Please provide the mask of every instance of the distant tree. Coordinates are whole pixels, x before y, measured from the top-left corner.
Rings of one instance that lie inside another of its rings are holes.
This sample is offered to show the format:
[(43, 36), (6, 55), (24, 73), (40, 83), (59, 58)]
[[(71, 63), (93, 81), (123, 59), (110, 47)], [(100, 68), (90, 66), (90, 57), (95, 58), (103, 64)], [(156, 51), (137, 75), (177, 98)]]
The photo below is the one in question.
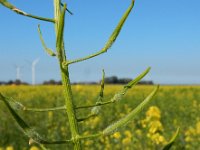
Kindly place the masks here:
[(19, 85), (23, 83), (19, 80), (15, 80), (14, 83), (15, 85)]
[(56, 81), (53, 79), (52, 79), (48, 81), (44, 81), (43, 84), (44, 85), (61, 85), (62, 84), (61, 81)]
[(116, 76), (112, 76), (110, 77), (106, 77), (105, 79), (105, 83), (110, 84), (117, 84), (118, 82), (118, 78)]
[(137, 84), (146, 85), (153, 85), (154, 84), (153, 81), (141, 81)]
[[(105, 83), (108, 84), (126, 84), (132, 80), (131, 78), (119, 78), (115, 76), (113, 76), (105, 78)], [(138, 82), (138, 84), (147, 85), (153, 85), (153, 81), (142, 81)]]
[(133, 79), (127, 78), (119, 78), (118, 81), (119, 84), (126, 84), (132, 80)]

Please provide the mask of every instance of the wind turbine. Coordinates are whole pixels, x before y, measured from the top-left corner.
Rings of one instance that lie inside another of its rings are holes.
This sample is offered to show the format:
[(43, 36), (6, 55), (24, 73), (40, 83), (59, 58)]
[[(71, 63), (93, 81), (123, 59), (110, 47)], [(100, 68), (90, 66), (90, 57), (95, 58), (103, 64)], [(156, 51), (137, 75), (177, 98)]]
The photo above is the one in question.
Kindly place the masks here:
[(32, 61), (32, 85), (35, 85), (35, 67), (38, 62), (39, 62), (39, 58), (38, 58)]
[(16, 69), (16, 80), (20, 80), (21, 82), (21, 68), (23, 68), (17, 65), (14, 65), (14, 66)]
[(20, 69), (22, 69), (18, 66), (16, 66), (16, 80), (20, 80)]

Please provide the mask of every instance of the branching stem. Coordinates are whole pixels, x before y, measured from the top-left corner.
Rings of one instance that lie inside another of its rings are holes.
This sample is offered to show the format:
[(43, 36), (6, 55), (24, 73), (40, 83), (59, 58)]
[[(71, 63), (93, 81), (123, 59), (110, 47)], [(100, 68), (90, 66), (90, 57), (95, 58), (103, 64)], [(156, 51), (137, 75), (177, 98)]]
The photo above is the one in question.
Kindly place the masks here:
[(4, 6), (17, 13), (18, 14), (29, 17), (40, 20), (54, 23), (56, 21), (54, 19), (41, 17), (40, 16), (36, 16), (31, 14), (29, 14), (17, 8), (6, 0), (0, 0), (0, 3)]
[(66, 110), (66, 106), (59, 106), (61, 107), (47, 108), (28, 108), (24, 107), (23, 109), (24, 111), (28, 111), (41, 112), (53, 111), (62, 110)]
[(81, 109), (90, 108), (98, 106), (101, 106), (113, 103), (116, 101), (107, 101), (105, 102), (100, 102), (96, 104), (92, 105), (89, 105), (76, 107), (76, 109)]
[(65, 14), (66, 8), (66, 4), (64, 4), (63, 8), (61, 11), (60, 4), (61, 4), (60, 0), (54, 0), (55, 16), (56, 24), (55, 22), (56, 40), (56, 47), (57, 55), (59, 63), (61, 74), (62, 82), (64, 93), (65, 101), (67, 116), (66, 116), (69, 122), (71, 134), (72, 137), (71, 138), (73, 142), (75, 150), (80, 150), (81, 148), (81, 143), (79, 138), (78, 123), (76, 119), (75, 112), (73, 101), (73, 97), (72, 92), (69, 75), (68, 69), (68, 65), (64, 70), (62, 65), (65, 60), (66, 62), (66, 55), (64, 47), (64, 37), (63, 39), (64, 33)]
[(84, 121), (97, 116), (98, 115), (92, 114), (91, 114), (86, 117), (82, 118), (78, 118), (77, 121), (80, 122)]
[(117, 38), (123, 26), (131, 11), (134, 5), (135, 1), (136, 0), (132, 0), (130, 7), (128, 8), (122, 17), (115, 29), (109, 38), (107, 42), (103, 48), (97, 52), (88, 56), (81, 58), (69, 61), (64, 62), (63, 65), (63, 66), (67, 66), (71, 64), (87, 60), (88, 59), (95, 57), (104, 53), (107, 52), (108, 49), (112, 47), (113, 44)]

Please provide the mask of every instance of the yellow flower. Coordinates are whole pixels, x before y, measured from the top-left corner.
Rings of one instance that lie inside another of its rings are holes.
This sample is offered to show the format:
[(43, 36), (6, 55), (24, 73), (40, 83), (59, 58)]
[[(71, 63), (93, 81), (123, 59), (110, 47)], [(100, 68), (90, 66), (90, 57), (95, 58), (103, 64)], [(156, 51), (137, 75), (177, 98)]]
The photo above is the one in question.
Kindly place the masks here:
[(7, 149), (5, 150), (14, 150), (13, 146), (9, 146), (5, 148)]
[(150, 137), (152, 141), (158, 145), (158, 144), (162, 144), (166, 142), (165, 138), (161, 135), (158, 133), (151, 135), (151, 137)]
[(32, 150), (40, 150), (38, 147), (34, 146), (33, 146), (29, 149)]
[(120, 139), (121, 135), (120, 132), (115, 132), (113, 135), (114, 138), (116, 139)]
[(122, 141), (123, 145), (129, 145), (131, 142), (131, 138), (126, 137), (126, 139), (125, 137)]
[(152, 134), (157, 132), (158, 131), (163, 131), (163, 127), (160, 121), (153, 121), (148, 125), (150, 126), (149, 130), (150, 134), (151, 132)]
[(159, 119), (161, 118), (161, 113), (158, 107), (154, 106), (151, 106), (146, 113), (147, 118), (152, 119), (150, 118)]
[(190, 136), (186, 136), (185, 139), (186, 142), (190, 142), (194, 140), (190, 137)]
[(74, 86), (76, 91), (78, 91), (82, 90), (82, 86), (80, 85), (76, 85)]
[(145, 119), (140, 121), (143, 128), (146, 128), (147, 126), (147, 120)]
[(93, 141), (91, 140), (87, 140), (85, 143), (86, 146), (88, 146), (93, 144)]
[(100, 118), (99, 117), (95, 117), (93, 120), (94, 125), (95, 124), (98, 124), (100, 122)]
[(166, 143), (166, 141), (164, 137), (160, 135), (158, 138), (158, 141), (161, 143)]
[(48, 112), (48, 117), (51, 119), (53, 116), (53, 112), (51, 111)]
[(199, 134), (200, 134), (200, 121), (196, 123), (196, 133)]
[(128, 130), (127, 130), (123, 133), (125, 134), (127, 138), (131, 138), (132, 136), (131, 132)]
[(139, 129), (138, 129), (135, 131), (138, 136), (141, 136), (142, 135), (142, 131)]
[(194, 128), (193, 127), (189, 127), (189, 128), (190, 129), (186, 130), (185, 135), (187, 136), (194, 135), (196, 132)]

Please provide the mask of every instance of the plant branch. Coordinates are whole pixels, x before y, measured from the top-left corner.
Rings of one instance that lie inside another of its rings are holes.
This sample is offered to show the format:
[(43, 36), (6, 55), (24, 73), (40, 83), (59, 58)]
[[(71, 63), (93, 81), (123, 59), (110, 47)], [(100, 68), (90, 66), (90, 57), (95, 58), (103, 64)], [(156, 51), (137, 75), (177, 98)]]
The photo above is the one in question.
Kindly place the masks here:
[(66, 9), (66, 4), (64, 4), (64, 6), (62, 10), (60, 8), (60, 0), (54, 0), (55, 16), (56, 24), (55, 22), (56, 40), (56, 50), (60, 68), (62, 81), (64, 92), (65, 101), (67, 117), (68, 119), (71, 133), (71, 137), (74, 147), (74, 149), (79, 150), (81, 149), (81, 142), (78, 138), (79, 134), (78, 125), (78, 123), (76, 119), (74, 106), (73, 99), (72, 91), (70, 81), (68, 69), (68, 65), (66, 68), (63, 68), (62, 63), (63, 65), (63, 61), (66, 61), (66, 56), (64, 46), (63, 36), (64, 32), (65, 13)]
[(159, 88), (159, 86), (158, 86), (152, 91), (154, 92), (152, 92), (146, 97), (144, 101), (140, 103), (137, 107), (124, 117), (118, 121), (104, 129), (102, 133), (104, 135), (108, 135), (112, 133), (117, 129), (123, 126), (124, 126), (136, 116), (136, 114), (137, 114), (142, 111), (145, 106), (151, 101), (157, 92)]
[[(104, 90), (105, 78), (105, 73), (103, 69), (102, 71), (102, 75), (101, 86), (98, 98), (97, 97), (97, 101), (96, 104), (101, 103), (102, 103), (103, 98), (104, 94)], [(93, 107), (91, 110), (91, 115), (98, 115), (101, 109), (101, 107), (99, 106), (95, 106), (97, 107)]]
[(115, 29), (105, 45), (101, 50), (96, 53), (90, 55), (83, 58), (75, 59), (76, 60), (67, 61), (63, 63), (63, 66), (67, 66), (67, 65), (83, 61), (94, 57), (104, 53), (107, 52), (108, 49), (111, 48), (111, 47), (117, 38), (123, 26), (131, 11), (134, 5), (135, 0), (132, 0), (130, 7), (128, 8), (122, 17)]
[(18, 14), (29, 17), (40, 20), (54, 23), (56, 21), (54, 19), (41, 17), (40, 16), (36, 16), (31, 14), (29, 14), (17, 8), (6, 0), (0, 0), (0, 2), (2, 5), (15, 12)]
[[(74, 15), (73, 14), (67, 7), (66, 10), (70, 15)], [(61, 6), (64, 6), (63, 2), (62, 4), (61, 2)]]
[(85, 135), (79, 136), (79, 139), (87, 139), (94, 138), (104, 135), (101, 133), (97, 133), (95, 134), (89, 135)]
[(112, 101), (108, 101), (104, 102), (100, 102), (93, 105), (79, 106), (75, 108), (77, 109), (81, 109), (94, 107), (106, 105), (114, 102)]
[(47, 108), (41, 108), (43, 109), (39, 108), (28, 108), (24, 107), (24, 109), (22, 110), (27, 111), (42, 112), (53, 111), (63, 110), (66, 110), (66, 106), (59, 106), (61, 107)]
[(89, 119), (97, 116), (96, 114), (91, 114), (86, 117), (76, 119), (78, 120), (76, 121), (81, 122)]
[(66, 110), (66, 106), (63, 106), (51, 108), (28, 108), (21, 103), (17, 101), (12, 98), (9, 98), (4, 96), (4, 100), (7, 101), (14, 110), (18, 110), (29, 111), (40, 112), (53, 111), (62, 110)]
[(64, 7), (63, 9), (64, 9), (60, 14), (59, 19), (57, 25), (58, 25), (57, 30), (56, 45), (57, 50), (58, 58), (61, 64), (64, 60), (62, 59), (64, 59), (63, 48), (63, 43), (64, 27), (65, 19), (65, 15), (66, 3)]
[(97, 103), (93, 105), (81, 106), (75, 108), (78, 109), (89, 108), (93, 107), (105, 105), (116, 102), (120, 100), (121, 100), (128, 90), (138, 83), (150, 70), (151, 69), (150, 67), (148, 68), (142, 73), (133, 80), (131, 81), (127, 84), (126, 84), (122, 90), (114, 95), (113, 98), (112, 97), (110, 101), (102, 102), (97, 102)]
[(49, 49), (46, 45), (42, 36), (42, 31), (41, 33), (40, 25), (38, 25), (38, 31), (41, 42), (44, 49), (47, 53), (48, 54), (51, 56), (56, 56), (56, 54), (52, 51), (54, 50)]
[(7, 98), (0, 93), (0, 100), (2, 100), (5, 104), (9, 110), (11, 114), (16, 121), (17, 123), (21, 128), (25, 134), (25, 135), (29, 137), (30, 141), (29, 139), (29, 144), (35, 143), (44, 144), (62, 144), (72, 142), (72, 140), (55, 141), (49, 141), (41, 137), (35, 130), (30, 127), (29, 126), (15, 111), (7, 100)]

